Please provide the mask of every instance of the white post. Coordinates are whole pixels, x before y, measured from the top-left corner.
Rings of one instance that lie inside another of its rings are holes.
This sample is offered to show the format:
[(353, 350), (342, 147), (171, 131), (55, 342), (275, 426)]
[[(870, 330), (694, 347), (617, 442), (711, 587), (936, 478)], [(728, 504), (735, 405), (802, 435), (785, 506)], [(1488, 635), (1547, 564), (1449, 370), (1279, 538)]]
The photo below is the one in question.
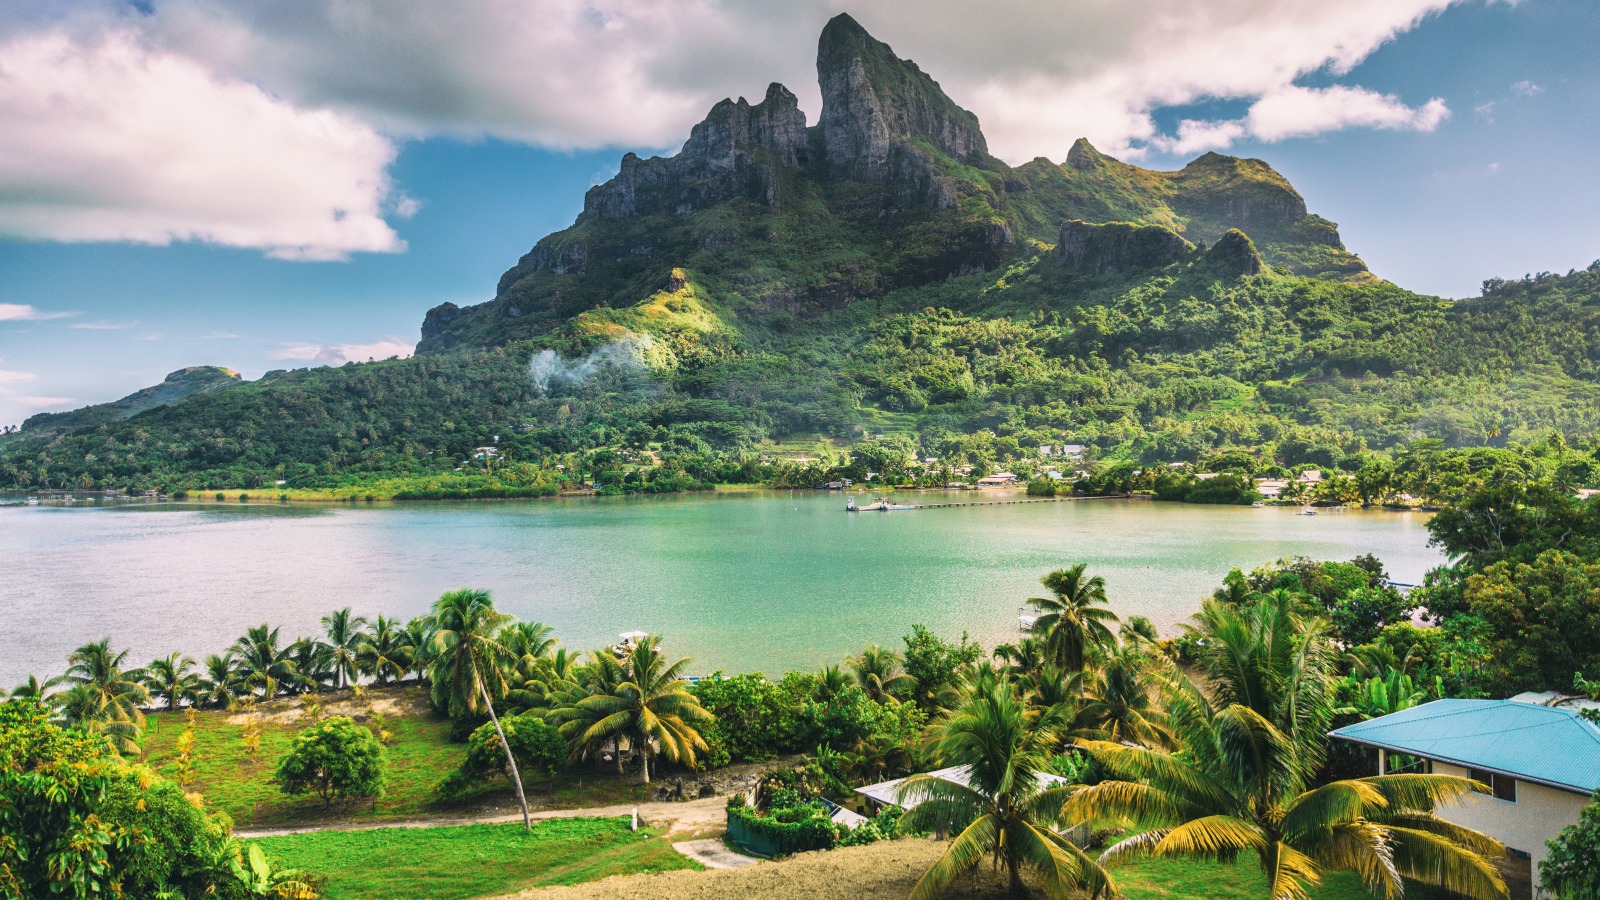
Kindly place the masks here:
[(638, 831), (638, 813), (637, 808), (633, 808), (632, 813), (631, 831)]
[(1383, 776), (1387, 774), (1387, 752), (1383, 748), (1379, 748), (1378, 753), (1378, 775)]

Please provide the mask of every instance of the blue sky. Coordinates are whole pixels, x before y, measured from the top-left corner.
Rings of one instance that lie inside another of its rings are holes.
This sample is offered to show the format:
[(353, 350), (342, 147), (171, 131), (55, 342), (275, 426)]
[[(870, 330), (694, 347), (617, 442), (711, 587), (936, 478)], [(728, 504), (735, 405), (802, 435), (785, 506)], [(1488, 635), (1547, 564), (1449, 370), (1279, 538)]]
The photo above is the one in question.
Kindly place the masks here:
[[(45, 2), (0, 15), (0, 71), (24, 88), (0, 96), (0, 118), (24, 123), (14, 146), (0, 134), (0, 425), (34, 413), (113, 399), (187, 364), (229, 365), (252, 378), (267, 370), (405, 350), (430, 306), (489, 300), (498, 276), (540, 237), (573, 221), (587, 187), (613, 172), (621, 151), (674, 147), (707, 107), (726, 93), (759, 97), (770, 79), (788, 83), (813, 122), (818, 112), (812, 62), (815, 33), (838, 6), (825, 0), (770, 11), (753, 4), (693, 5), (707, 21), (629, 18), (625, 6), (540, 2), (536, 34), (496, 51), (489, 36), (527, 26), (500, 0), (462, 0), (484, 8), (453, 49), (420, 6), (397, 22), (326, 22), (327, 0), (292, 0), (270, 21), (251, 9), (178, 1), (139, 8), (89, 1), (69, 16)], [(1013, 163), (1039, 154), (1060, 160), (1076, 134), (1148, 167), (1175, 168), (1205, 148), (1264, 159), (1284, 173), (1379, 274), (1416, 291), (1468, 297), (1484, 278), (1581, 267), (1600, 256), (1600, 172), (1592, 151), (1600, 137), (1600, 16), (1588, 0), (1523, 0), (1517, 4), (1415, 0), (1399, 19), (1379, 23), (1371, 8), (1315, 23), (1275, 0), (1233, 0), (1210, 36), (1170, 38), (1090, 4), (996, 4), (991, 24), (960, 9), (920, 17), (889, 2), (855, 13), (871, 31), (917, 61), (983, 121), (993, 147)], [(116, 104), (109, 129), (60, 118), (37, 99), (79, 93)], [(662, 57), (656, 47), (671, 26), (705, 47)], [(1236, 35), (1250, 17), (1281, 28), (1269, 45)], [(1016, 22), (1058, 17), (1038, 27), (1037, 47), (1015, 47)], [(116, 134), (115, 156), (106, 156), (104, 131)], [(428, 37), (426, 57), (405, 48)], [(126, 66), (113, 85), (94, 80)]]

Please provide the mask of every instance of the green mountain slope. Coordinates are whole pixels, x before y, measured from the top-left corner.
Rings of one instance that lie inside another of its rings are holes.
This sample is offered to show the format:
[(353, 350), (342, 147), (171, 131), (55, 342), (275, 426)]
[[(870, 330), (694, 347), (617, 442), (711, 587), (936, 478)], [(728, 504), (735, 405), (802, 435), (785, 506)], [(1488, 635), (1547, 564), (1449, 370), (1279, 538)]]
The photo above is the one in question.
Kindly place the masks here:
[(1267, 163), (1206, 154), (1177, 172), (1154, 172), (1111, 159), (1080, 140), (1060, 165), (1041, 158), (1013, 168), (989, 156), (976, 117), (953, 102), (930, 77), (842, 15), (826, 27), (817, 51), (824, 110), (812, 126), (787, 88), (772, 84), (761, 102), (721, 101), (672, 158), (624, 157), (617, 177), (590, 190), (575, 224), (541, 240), (503, 276), (492, 301), (430, 310), (415, 359), (290, 372), (134, 414), (39, 421), (0, 443), (0, 484), (255, 489), (282, 480), (287, 488), (443, 495), (549, 490), (556, 482), (593, 479), (664, 491), (703, 481), (806, 483), (828, 468), (786, 461), (897, 434), (883, 445), (959, 463), (1027, 467), (1041, 445), (1088, 444), (1090, 456), (1145, 464), (1226, 459), (1347, 469), (1422, 436), (1475, 445), (1600, 431), (1600, 269), (1486, 285), (1482, 298), (1458, 302), (1414, 294), (1374, 277)]

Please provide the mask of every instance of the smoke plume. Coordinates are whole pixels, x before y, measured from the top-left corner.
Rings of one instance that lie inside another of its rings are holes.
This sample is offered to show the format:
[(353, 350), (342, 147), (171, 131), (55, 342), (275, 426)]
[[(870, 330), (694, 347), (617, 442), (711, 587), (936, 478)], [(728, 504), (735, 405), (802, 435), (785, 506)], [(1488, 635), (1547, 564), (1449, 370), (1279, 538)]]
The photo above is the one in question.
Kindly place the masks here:
[(548, 395), (553, 388), (562, 385), (580, 385), (603, 373), (613, 373), (621, 376), (627, 383), (651, 375), (644, 356), (654, 343), (649, 335), (629, 335), (597, 348), (581, 358), (563, 359), (553, 350), (544, 350), (534, 355), (530, 364), (530, 373), (537, 393), (541, 396)]

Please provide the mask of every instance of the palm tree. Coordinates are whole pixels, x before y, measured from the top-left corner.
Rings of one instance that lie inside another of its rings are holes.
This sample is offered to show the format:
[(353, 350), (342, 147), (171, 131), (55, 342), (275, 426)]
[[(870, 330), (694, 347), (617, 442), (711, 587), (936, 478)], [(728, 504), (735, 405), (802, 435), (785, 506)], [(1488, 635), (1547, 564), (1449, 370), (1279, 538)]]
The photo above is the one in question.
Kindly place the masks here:
[(368, 622), (365, 618), (352, 616), (352, 610), (348, 606), (321, 618), (321, 622), (327, 636), (333, 672), (337, 688), (342, 689), (355, 680), (358, 672), (358, 659), (360, 648), (366, 642), (361, 630)]
[(562, 705), (564, 699), (576, 691), (580, 691), (572, 703), (583, 696), (578, 679), (579, 671), (577, 656), (565, 648), (560, 648), (548, 656), (532, 659), (525, 657), (518, 661), (514, 671), (508, 675), (508, 688), (506, 694), (506, 705), (514, 714), (531, 710), (552, 710)]
[(1397, 898), (1403, 891), (1402, 875), (1479, 900), (1505, 898), (1507, 889), (1490, 859), (1504, 853), (1497, 841), (1438, 818), (1432, 812), (1437, 805), (1468, 794), (1474, 783), (1464, 778), (1436, 775), (1392, 775), (1335, 781), (1309, 790), (1300, 770), (1306, 754), (1295, 749), (1294, 739), (1252, 708), (1237, 703), (1215, 708), (1195, 684), (1184, 682), (1169, 710), (1175, 731), (1185, 750), (1177, 755), (1106, 741), (1081, 743), (1115, 779), (1080, 789), (1069, 802), (1068, 811), (1086, 819), (1135, 821), (1157, 827), (1115, 844), (1099, 858), (1105, 865), (1144, 854), (1212, 858), (1254, 851), (1267, 878), (1270, 900), (1303, 900), (1325, 870), (1349, 870), (1360, 874), (1370, 891)]
[(1163, 714), (1151, 697), (1159, 687), (1159, 681), (1152, 677), (1157, 663), (1145, 644), (1127, 643), (1108, 654), (1102, 667), (1088, 674), (1087, 698), (1079, 714), (1082, 721), (1107, 740), (1153, 747), (1170, 745), (1170, 736)]
[(174, 652), (165, 657), (154, 660), (145, 668), (145, 684), (154, 695), (163, 699), (168, 711), (174, 711), (185, 701), (192, 703), (198, 701), (200, 678), (192, 670), (196, 662), (190, 657)]
[(411, 667), (419, 684), (426, 683), (432, 666), (433, 650), (433, 638), (437, 628), (431, 616), (418, 616), (411, 619), (405, 626), (403, 642), (412, 648)]
[(396, 620), (379, 615), (374, 621), (372, 629), (357, 649), (358, 671), (373, 676), (379, 685), (387, 685), (391, 679), (400, 681), (412, 665), (416, 647), (411, 643), (412, 635)]
[(73, 686), (63, 696), (63, 712), (68, 722), (84, 728), (90, 732), (104, 735), (113, 748), (122, 753), (136, 752), (138, 736), (144, 724), (144, 717), (140, 707), (150, 701), (150, 694), (142, 682), (139, 670), (122, 671), (129, 651), (114, 652), (107, 638), (78, 647), (69, 657), (69, 666), (63, 681)]
[(1019, 699), (1009, 677), (991, 678), (935, 729), (937, 751), (945, 763), (968, 767), (967, 785), (923, 775), (913, 776), (901, 786), (901, 803), (910, 807), (897, 825), (900, 832), (940, 832), (961, 829), (939, 860), (918, 880), (910, 900), (930, 900), (988, 857), (1006, 869), (1013, 895), (1026, 895), (1021, 875), (1024, 866), (1036, 872), (1050, 898), (1064, 898), (1086, 891), (1094, 895), (1115, 893), (1115, 886), (1098, 864), (1054, 830), (1072, 787), (1051, 785), (1044, 776), (1066, 720), (1061, 708), (1032, 709)]
[(895, 692), (908, 692), (915, 684), (915, 678), (899, 670), (901, 661), (899, 655), (892, 651), (877, 645), (869, 645), (857, 656), (848, 661), (856, 678), (869, 698), (880, 703), (896, 699)]
[(336, 677), (334, 648), (319, 640), (303, 636), (290, 645), (286, 652), (294, 667), (294, 677), (291, 684), (293, 693), (315, 692), (332, 683)]
[(199, 685), (198, 694), (201, 702), (207, 705), (230, 709), (245, 689), (237, 667), (233, 649), (230, 648), (222, 653), (208, 655), (203, 662), (205, 673)]
[(59, 705), (60, 693), (54, 690), (62, 684), (64, 679), (60, 676), (52, 677), (40, 682), (36, 676), (30, 675), (27, 680), (10, 691), (9, 699), (20, 699), (29, 698), (37, 700), (49, 710)]
[(848, 687), (852, 685), (854, 680), (851, 674), (837, 665), (828, 665), (820, 668), (816, 676), (817, 681), (814, 695), (816, 699), (822, 702), (827, 702), (835, 698)]
[(496, 637), (497, 631), (510, 621), (510, 616), (495, 610), (489, 593), (481, 590), (461, 589), (443, 594), (434, 604), (431, 619), (434, 630), (431, 666), (432, 694), (435, 705), (455, 716), (486, 711), (494, 725), (507, 761), (524, 817), (525, 831), (531, 831), (531, 820), (519, 771), (492, 702), (489, 684), (494, 686), (494, 693), (503, 695), (506, 689), (504, 668), (513, 661), (511, 653)]
[(245, 635), (237, 640), (232, 648), (235, 653), (241, 682), (251, 690), (260, 690), (263, 698), (269, 700), (275, 697), (283, 685), (294, 685), (299, 676), (290, 652), (279, 648), (279, 629), (264, 625), (248, 628)]
[(640, 754), (640, 783), (649, 783), (652, 745), (658, 743), (667, 759), (692, 767), (696, 762), (696, 752), (709, 749), (695, 725), (712, 722), (713, 716), (703, 708), (679, 676), (690, 661), (687, 657), (667, 665), (659, 653), (659, 636), (651, 635), (635, 643), (618, 668), (624, 680), (613, 684), (607, 693), (594, 693), (559, 713), (561, 732), (572, 740), (575, 754), (625, 735)]
[(540, 622), (514, 622), (502, 629), (499, 638), (516, 657), (530, 659), (540, 659), (548, 656), (559, 642), (553, 635), (553, 628)]
[(1107, 603), (1104, 580), (1101, 576), (1085, 577), (1086, 564), (1053, 571), (1040, 580), (1054, 596), (1046, 598), (1031, 598), (1027, 600), (1039, 613), (1033, 629), (1044, 635), (1046, 644), (1057, 666), (1067, 672), (1080, 672), (1100, 649), (1114, 644), (1114, 638), (1107, 624), (1117, 622), (1117, 615), (1102, 606)]

